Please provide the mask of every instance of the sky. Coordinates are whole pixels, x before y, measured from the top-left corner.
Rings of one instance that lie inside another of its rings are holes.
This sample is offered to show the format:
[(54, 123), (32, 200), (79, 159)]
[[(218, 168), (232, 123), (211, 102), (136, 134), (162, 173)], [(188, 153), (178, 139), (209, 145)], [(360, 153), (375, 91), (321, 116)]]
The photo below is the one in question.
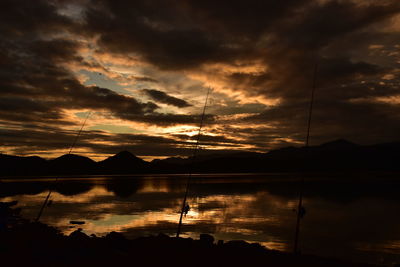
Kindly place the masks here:
[(34, 155), (51, 158), (67, 153), (83, 123), (88, 118), (72, 152), (100, 160), (123, 150), (128, 150), (146, 160), (176, 156), (190, 156), (195, 141), (207, 92), (211, 89), (200, 142), (202, 151), (217, 153), (244, 151), (264, 152), (282, 147), (303, 145), (306, 136), (308, 113), (312, 85), (315, 76), (316, 87), (310, 139), (311, 146), (338, 139), (345, 139), (363, 145), (398, 141), (400, 132), (400, 2), (396, 0), (338, 0), (234, 1), (159, 0), (133, 1), (111, 0), (2, 0), (0, 4), (0, 133), (1, 153), (23, 156)]

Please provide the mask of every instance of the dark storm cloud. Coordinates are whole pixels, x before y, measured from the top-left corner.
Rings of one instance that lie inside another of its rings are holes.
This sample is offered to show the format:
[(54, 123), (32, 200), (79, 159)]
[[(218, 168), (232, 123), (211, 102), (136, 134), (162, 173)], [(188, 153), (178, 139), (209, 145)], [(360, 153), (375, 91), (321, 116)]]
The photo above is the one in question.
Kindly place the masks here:
[[(7, 2), (7, 16), (3, 17), (2, 27), (8, 27), (5, 36), (0, 37), (0, 59), (0, 83), (1, 89), (0, 100), (3, 104), (0, 108), (1, 119), (5, 120), (26, 122), (31, 121), (57, 123), (63, 118), (65, 109), (80, 109), (85, 108), (108, 111), (114, 116), (126, 119), (163, 125), (172, 124), (178, 124), (183, 122), (194, 123), (197, 116), (165, 114), (154, 113), (158, 106), (152, 102), (142, 103), (132, 97), (119, 94), (109, 89), (95, 86), (84, 86), (65, 68), (63, 64), (71, 63), (84, 65), (88, 63), (79, 55), (77, 50), (83, 46), (80, 42), (67, 37), (53, 37), (60, 31), (72, 30), (76, 25), (66, 17), (59, 15), (55, 6), (51, 2), (39, 1), (34, 3), (24, 1), (22, 2)], [(185, 101), (152, 91), (153, 96), (180, 107), (189, 106)], [(148, 77), (136, 77), (142, 81), (157, 82)], [(21, 15), (21, 21), (16, 22), (12, 20)], [(42, 38), (43, 31), (51, 37)]]
[(40, 101), (36, 101), (22, 97), (9, 96), (0, 97), (0, 117), (2, 121), (17, 122), (30, 122), (45, 123), (67, 124), (72, 124), (74, 123), (64, 120), (63, 119), (63, 115), (61, 111), (56, 107), (45, 102)]
[(388, 1), (379, 3), (377, 2), (364, 5), (360, 5), (361, 1), (357, 3), (350, 1), (328, 1), (323, 4), (311, 4), (304, 12), (300, 12), (293, 18), (288, 18), (281, 30), (285, 38), (283, 38), (288, 44), (292, 44), (295, 40), (297, 46), (312, 47), (317, 48), (320, 46), (326, 45), (337, 37), (343, 38), (347, 34), (370, 25), (371, 24), (380, 21), (398, 13), (400, 9), (400, 4), (396, 1)]
[(136, 76), (132, 78), (136, 80), (136, 81), (143, 82), (148, 82), (157, 83), (159, 82), (155, 79), (148, 77), (139, 77)]
[[(2, 119), (19, 120), (25, 121), (32, 120), (41, 121), (49, 117), (56, 119), (62, 117), (62, 109), (69, 108), (89, 108), (110, 110), (112, 112), (129, 112), (142, 114), (152, 111), (158, 107), (152, 103), (140, 103), (132, 97), (120, 95), (108, 89), (84, 86), (75, 79), (70, 72), (63, 67), (62, 63), (74, 62), (79, 63), (84, 60), (77, 54), (77, 50), (80, 46), (80, 42), (59, 38), (53, 38), (41, 39), (40, 31), (49, 31), (64, 30), (73, 24), (65, 17), (59, 15), (51, 2), (36, 2), (24, 1), (19, 3), (15, 2), (7, 2), (7, 16), (2, 17), (3, 27), (8, 24), (9, 30), (5, 32), (10, 35), (0, 37), (0, 44), (2, 48), (0, 65), (1, 69), (0, 76), (2, 90), (0, 94), (1, 100), (5, 104), (0, 106), (0, 113), (5, 113)], [(21, 17), (19, 22), (9, 21), (15, 17)], [(53, 24), (52, 28), (46, 24)], [(27, 35), (33, 35), (30, 39)], [(8, 113), (12, 109), (12, 114)]]
[[(179, 68), (183, 69), (192, 68), (207, 62), (230, 62), (236, 59), (264, 57), (268, 60), (271, 55), (264, 52), (280, 48), (281, 52), (290, 48), (301, 54), (313, 53), (309, 49), (317, 49), (332, 40), (391, 16), (399, 12), (400, 6), (396, 1), (390, 1), (387, 5), (373, 4), (362, 6), (350, 2), (328, 1), (324, 4), (320, 4), (310, 1), (229, 1), (229, 5), (226, 1), (149, 1), (143, 2), (111, 1), (104, 0), (89, 7), (86, 13), (86, 17), (89, 31), (100, 34), (99, 44), (104, 48), (117, 53), (138, 52), (156, 66), (175, 69)], [(271, 39), (270, 43), (262, 44), (264, 37)]]
[[(354, 74), (365, 73), (370, 74), (379, 73), (379, 67), (362, 61), (353, 62), (349, 56), (338, 51), (328, 51), (337, 40), (349, 39), (352, 35), (374, 23), (387, 19), (400, 11), (400, 4), (396, 1), (387, 1), (383, 4), (375, 3), (363, 5), (342, 1), (328, 1), (323, 4), (310, 1), (286, 1), (278, 3), (274, 1), (230, 1), (228, 6), (225, 1), (165, 1), (157, 2), (157, 9), (153, 2), (137, 3), (127, 3), (123, 1), (102, 1), (103, 5), (95, 5), (86, 12), (89, 29), (101, 34), (100, 43), (102, 47), (116, 53), (137, 52), (150, 62), (159, 67), (174, 69), (195, 68), (205, 63), (214, 62), (232, 63), (236, 60), (245, 59), (262, 59), (271, 68), (267, 71), (256, 75), (239, 73), (229, 75), (233, 89), (244, 90), (253, 95), (266, 95), (270, 97), (307, 97), (304, 91), (309, 87), (309, 82), (316, 56), (323, 52), (329, 54), (328, 58), (321, 54), (319, 80), (327, 83), (345, 78), (350, 78)], [(347, 50), (356, 44), (352, 39), (347, 44)]]
[(33, 38), (37, 38), (37, 33), (50, 32), (58, 31), (61, 27), (64, 30), (68, 30), (74, 28), (74, 23), (64, 16), (60, 16), (57, 12), (57, 7), (55, 1), (44, 1), (40, 0), (36, 1), (14, 0), (5, 0), (0, 2), (0, 13), (1, 21), (0, 28), (3, 36), (18, 36), (27, 35)]
[(165, 104), (171, 105), (182, 108), (191, 106), (188, 102), (182, 99), (177, 98), (169, 95), (164, 92), (158, 90), (152, 89), (143, 89), (144, 92), (154, 100)]
[[(244, 109), (253, 115), (243, 118), (225, 119), (223, 124), (246, 125), (223, 132), (221, 128), (214, 140), (206, 140), (210, 144), (219, 141), (232, 144), (229, 135), (237, 132), (245, 143), (265, 148), (291, 141), (296, 142), (303, 141), (313, 74), (314, 62), (318, 62), (316, 99), (312, 131), (316, 141), (350, 137), (353, 141), (378, 142), (397, 138), (399, 132), (399, 107), (376, 99), (398, 95), (399, 75), (383, 83), (381, 78), (399, 68), (398, 59), (392, 56), (398, 44), (399, 33), (382, 31), (392, 17), (400, 12), (400, 2), (393, 0), (375, 2), (290, 0), (286, 1), (188, 1), (184, 0), (140, 1), (103, 0), (99, 1), (6, 1), (1, 2), (0, 15), (0, 119), (4, 125), (35, 123), (67, 124), (64, 113), (70, 109), (89, 109), (106, 112), (109, 118), (119, 118), (163, 126), (186, 124), (197, 125), (200, 119), (199, 115), (181, 114), (166, 114), (158, 111), (157, 102), (182, 107), (190, 107), (187, 101), (170, 96), (168, 92), (148, 89), (144, 91), (155, 101), (144, 103), (131, 96), (123, 95), (106, 88), (83, 85), (71, 72), (71, 65), (97, 67), (82, 56), (85, 41), (94, 38), (93, 47), (102, 53), (112, 53), (124, 56), (132, 54), (161, 70), (173, 72), (204, 72), (207, 76), (207, 63), (221, 63), (227, 66), (240, 67), (256, 60), (265, 68), (253, 73), (223, 71), (223, 66), (213, 74), (223, 81), (227, 89), (239, 92), (243, 95), (278, 100), (278, 104)], [(61, 12), (60, 8), (72, 3), (81, 7), (83, 14), (78, 20)], [(369, 47), (374, 44), (393, 46), (382, 55), (372, 55)], [(175, 141), (157, 140), (164, 144), (153, 151), (157, 154), (166, 153), (168, 147), (175, 146)], [(205, 122), (212, 127), (218, 125), (218, 116), (207, 114)], [(103, 148), (88, 141), (82, 144), (97, 151), (110, 149), (105, 144)], [(131, 76), (137, 82), (157, 82), (157, 78)], [(247, 125), (252, 123), (273, 126), (267, 130)], [(148, 144), (144, 141), (138, 148), (143, 154)], [(239, 110), (247, 106), (236, 104), (235, 109)], [(223, 110), (234, 110), (230, 105)], [(180, 151), (172, 149), (171, 154)]]
[[(348, 138), (357, 142), (370, 143), (398, 139), (399, 129), (398, 125), (399, 121), (397, 105), (373, 101), (368, 102), (352, 101), (358, 98), (371, 98), (398, 95), (398, 87), (391, 84), (381, 85), (380, 78), (394, 66), (379, 65), (379, 61), (375, 64), (355, 59), (347, 52), (362, 47), (366, 47), (382, 40), (374, 40), (375, 33), (363, 32), (365, 40), (370, 40), (361, 44), (349, 34), (363, 29), (373, 23), (399, 13), (399, 3), (392, 1), (389, 5), (381, 7), (375, 4), (359, 7), (354, 4), (334, 1), (327, 4), (305, 9), (301, 16), (280, 24), (272, 43), (268, 44), (270, 51), (265, 53), (265, 62), (272, 67), (269, 71), (255, 75), (251, 74), (236, 73), (229, 77), (237, 90), (251, 90), (254, 95), (260, 94), (280, 99), (281, 103), (274, 107), (269, 108), (253, 118), (260, 118), (254, 123), (262, 123), (273, 124), (279, 128), (277, 136), (284, 136), (298, 140), (303, 140), (305, 136), (308, 104), (312, 85), (314, 63), (318, 61), (316, 105), (313, 115), (313, 140), (317, 143), (339, 137)], [(386, 40), (386, 42), (393, 43), (394, 39)], [(336, 42), (341, 43), (341, 47), (336, 47)], [(250, 117), (246, 122), (253, 121)], [(341, 19), (329, 19), (335, 17)]]
[[(346, 138), (355, 142), (371, 144), (381, 142), (397, 140), (400, 128), (396, 122), (400, 119), (398, 115), (400, 111), (399, 105), (390, 105), (383, 103), (374, 103), (362, 102), (358, 103), (340, 102), (335, 102), (325, 99), (317, 99), (313, 111), (311, 137), (312, 144), (317, 144), (329, 141), (335, 138)], [(272, 123), (277, 128), (273, 131), (279, 136), (286, 136), (295, 140), (305, 140), (307, 116), (307, 102), (300, 106), (296, 103), (288, 103), (278, 107), (272, 108), (254, 116), (247, 118), (247, 122), (252, 121), (256, 123)], [(297, 132), (292, 130), (297, 128)]]
[[(186, 125), (198, 125), (201, 119), (201, 115), (190, 115), (182, 114), (162, 113), (154, 112), (150, 114), (143, 116), (135, 114), (129, 113), (125, 113), (121, 112), (116, 115), (121, 118), (128, 120), (148, 123), (157, 125), (162, 126), (170, 126), (183, 124)], [(216, 116), (209, 114), (205, 114), (204, 118), (204, 122), (210, 125), (216, 123)]]
[[(221, 125), (207, 131), (217, 136), (216, 139), (229, 133), (233, 137), (237, 139), (237, 144), (248, 144), (254, 146), (257, 151), (263, 152), (283, 147), (300, 145), (297, 140), (302, 140), (304, 137), (304, 133), (298, 133), (289, 131), (291, 125), (287, 125), (277, 124), (272, 127), (261, 127), (257, 125), (265, 123), (264, 118), (262, 118), (251, 116), (246, 120), (247, 123), (256, 120), (255, 126), (234, 127), (228, 124), (226, 125)], [(224, 140), (218, 141), (223, 144)], [(276, 121), (268, 120), (276, 123), (277, 119)], [(295, 125), (299, 128), (301, 126)], [(233, 144), (235, 142), (229, 142)]]
[[(192, 28), (184, 29), (175, 29), (177, 23), (181, 24), (185, 21), (180, 21), (182, 17), (178, 15), (179, 9), (175, 4), (166, 1), (154, 2), (133, 2), (111, 1), (102, 1), (101, 5), (93, 3), (86, 13), (86, 17), (90, 31), (94, 33), (101, 33), (99, 43), (101, 47), (111, 52), (121, 53), (138, 52), (148, 60), (153, 63), (161, 67), (170, 68), (175, 68), (179, 66), (195, 66), (199, 60), (206, 58), (209, 54), (215, 54), (218, 44), (211, 39), (207, 38), (206, 34), (200, 30)], [(171, 23), (175, 22), (172, 29), (168, 29)]]
[(296, 9), (308, 1), (291, 0), (282, 2), (270, 1), (204, 1), (152, 1), (139, 2), (117, 1), (94, 1), (88, 8), (86, 12), (86, 20), (88, 24), (88, 32), (94, 34), (100, 34), (99, 44), (102, 48), (114, 53), (139, 53), (142, 57), (156, 66), (165, 69), (187, 69), (196, 68), (205, 63), (220, 62), (232, 62), (238, 59), (255, 59), (261, 56), (256, 44), (264, 37), (268, 30), (274, 29), (282, 16), (295, 14)]

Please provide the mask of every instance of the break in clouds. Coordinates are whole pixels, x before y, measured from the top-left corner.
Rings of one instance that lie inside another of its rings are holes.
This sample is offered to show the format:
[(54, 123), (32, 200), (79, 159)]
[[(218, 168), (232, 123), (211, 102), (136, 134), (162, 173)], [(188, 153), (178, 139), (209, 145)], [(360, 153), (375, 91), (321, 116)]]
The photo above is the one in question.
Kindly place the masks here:
[(396, 0), (372, 1), (350, 0), (228, 1), (199, 1), (181, 0), (149, 1), (67, 1), (63, 0), (43, 1), (4, 0), (0, 6), (0, 129), (2, 152), (17, 155), (39, 154), (50, 157), (66, 153), (85, 117), (91, 113), (75, 152), (102, 157), (127, 149), (140, 156), (157, 157), (188, 154), (196, 133), (208, 87), (212, 88), (205, 121), (203, 149), (217, 151), (267, 151), (273, 148), (291, 145), (301, 145), (304, 140), (314, 68), (317, 64), (315, 104), (312, 120), (311, 143), (315, 144), (341, 138), (362, 144), (398, 141), (400, 126), (400, 2)]

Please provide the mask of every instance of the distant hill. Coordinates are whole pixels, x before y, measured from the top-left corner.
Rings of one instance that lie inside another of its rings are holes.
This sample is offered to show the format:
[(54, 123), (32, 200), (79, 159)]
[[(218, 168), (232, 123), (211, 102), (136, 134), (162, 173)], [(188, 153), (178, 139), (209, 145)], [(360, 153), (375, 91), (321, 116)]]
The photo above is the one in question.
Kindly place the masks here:
[(47, 161), (39, 156), (22, 157), (0, 154), (0, 175), (28, 175), (45, 172), (47, 167)]
[(350, 150), (358, 147), (360, 146), (356, 144), (343, 139), (338, 139), (336, 140), (322, 144), (319, 146), (313, 147), (316, 148), (328, 150)]
[(271, 172), (330, 172), (353, 171), (400, 171), (400, 142), (364, 146), (341, 139), (315, 146), (305, 147), (288, 147), (275, 150), (265, 153), (243, 152), (204, 155), (199, 155), (196, 159), (175, 157), (147, 162), (128, 151), (123, 151), (102, 161), (96, 162), (86, 157), (70, 154), (49, 161), (39, 157), (20, 157), (1, 154), (0, 161), (1, 175), (5, 176), (32, 175), (52, 175), (57, 174), (61, 175), (82, 174), (125, 174), (148, 173), (186, 173), (190, 171), (200, 173)]
[(51, 173), (74, 174), (86, 173), (90, 173), (95, 171), (97, 166), (96, 162), (87, 157), (82, 156), (73, 154), (66, 154), (59, 157), (48, 161), (48, 171)]
[(137, 157), (128, 151), (122, 151), (113, 156), (110, 157), (102, 161), (98, 162), (98, 170), (103, 173), (133, 173), (144, 172), (149, 163)]

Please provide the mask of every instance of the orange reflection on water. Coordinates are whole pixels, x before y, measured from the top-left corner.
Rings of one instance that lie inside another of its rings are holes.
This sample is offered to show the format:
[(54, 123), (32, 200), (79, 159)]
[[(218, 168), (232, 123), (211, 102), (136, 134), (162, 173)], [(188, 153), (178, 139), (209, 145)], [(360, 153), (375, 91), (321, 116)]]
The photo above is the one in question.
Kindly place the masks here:
[[(113, 194), (100, 187), (96, 186), (88, 192), (72, 197), (64, 196), (58, 193), (54, 193), (53, 198), (58, 204), (67, 203), (74, 204), (85, 204), (85, 213), (70, 213), (70, 216), (51, 217), (50, 210), (42, 219), (60, 228), (67, 234), (75, 230), (75, 228), (68, 228), (69, 220), (85, 220), (85, 225), (81, 226), (87, 234), (103, 235), (112, 231), (124, 232), (164, 225), (168, 225), (174, 232), (179, 218), (180, 197), (174, 198), (171, 204), (165, 207), (159, 207), (155, 210), (150, 208), (146, 210), (137, 210), (139, 203), (134, 201), (95, 202), (99, 196), (109, 197)], [(263, 229), (252, 229), (253, 226), (260, 224), (280, 224), (280, 217), (272, 214), (267, 218), (257, 203), (264, 199), (268, 199), (270, 205), (290, 206), (288, 203), (266, 193), (260, 194), (226, 195), (220, 194), (187, 199), (191, 209), (183, 221), (183, 236), (190, 236), (197, 235), (196, 224), (201, 227), (213, 225), (213, 233), (225, 233), (238, 234), (249, 237), (263, 234)], [(145, 183), (143, 187), (137, 191), (136, 196), (147, 196), (151, 193), (157, 192), (163, 195), (169, 191), (167, 187), (159, 185), (155, 188), (152, 183)], [(21, 201), (34, 201), (38, 203), (45, 197), (44, 193), (34, 196), (25, 196)], [(98, 212), (94, 218), (88, 215), (91, 212)], [(117, 212), (124, 209), (123, 215)]]
[[(92, 203), (95, 198), (100, 195), (105, 196), (113, 197), (114, 195), (113, 193), (108, 191), (103, 187), (99, 186), (95, 186), (87, 192), (72, 196), (67, 196), (57, 192), (52, 191), (50, 199), (59, 203)], [(24, 206), (28, 203), (32, 205), (38, 204), (38, 208), (45, 199), (48, 194), (48, 191), (45, 191), (38, 194), (32, 195), (27, 194), (9, 197), (0, 198), (0, 201), (8, 202), (9, 201), (17, 200), (20, 206)], [(98, 203), (103, 205), (105, 203)]]
[[(45, 209), (41, 221), (57, 227), (67, 235), (80, 226), (87, 234), (105, 235), (112, 231), (122, 232), (130, 238), (162, 232), (172, 236), (176, 233), (186, 182), (185, 175), (151, 175), (142, 177), (100, 177), (92, 179), (61, 181), (52, 195), (53, 204)], [(257, 242), (269, 248), (280, 250), (291, 250), (296, 214), (293, 210), (297, 207), (297, 183), (288, 178), (288, 182), (277, 182), (281, 177), (272, 176), (270, 180), (260, 180), (259, 176), (240, 175), (228, 176), (194, 175), (189, 191), (188, 202), (191, 208), (188, 214), (183, 218), (182, 237), (198, 238), (200, 233), (210, 233), (218, 240), (231, 240), (240, 239), (250, 242)], [(333, 191), (324, 181), (303, 200), (308, 212), (302, 223), (301, 241), (307, 252), (329, 256), (333, 248), (352, 257), (353, 253), (350, 248), (366, 254), (383, 253), (394, 255), (400, 254), (400, 243), (397, 232), (399, 218), (395, 212), (398, 208), (397, 201), (397, 193), (390, 198), (371, 198), (348, 195), (333, 195), (328, 192), (343, 192), (343, 184), (337, 184)], [(37, 185), (28, 180), (25, 187), (21, 184), (9, 186), (10, 189), (0, 201), (18, 200), (24, 218), (31, 219), (35, 218), (48, 192), (50, 182)], [(83, 225), (75, 226), (70, 224), (71, 220), (85, 221)], [(369, 218), (361, 225), (357, 225), (361, 218)], [(372, 228), (377, 230), (373, 236), (368, 234)], [(384, 221), (380, 218), (393, 218)], [(379, 229), (375, 225), (383, 225)], [(329, 245), (325, 242), (329, 238)]]
[[(60, 229), (67, 235), (77, 228), (69, 224), (71, 220), (85, 221), (85, 225), (80, 225), (87, 234), (95, 234), (101, 236), (113, 231), (142, 234), (149, 233), (165, 232), (172, 234), (176, 231), (182, 199), (185, 187), (185, 176), (180, 176), (178, 180), (166, 179), (162, 176), (147, 176), (143, 179), (101, 179), (93, 181), (91, 187), (83, 187), (86, 192), (75, 191), (71, 188), (67, 191), (68, 195), (57, 192), (52, 193), (52, 206), (46, 208), (41, 220)], [(272, 238), (265, 233), (269, 226), (282, 224), (287, 220), (287, 216), (281, 213), (294, 207), (294, 202), (270, 194), (264, 191), (250, 193), (203, 193), (196, 197), (189, 197), (188, 202), (191, 208), (187, 215), (183, 218), (182, 236), (189, 236), (197, 238), (199, 233), (210, 233), (221, 239), (243, 239), (253, 242), (267, 242), (271, 248), (280, 248), (284, 246), (282, 242)], [(34, 195), (21, 194), (16, 197), (8, 197), (1, 200), (4, 201), (18, 200), (25, 213), (26, 218), (34, 219), (41, 204), (49, 191), (44, 191)], [(197, 190), (206, 184), (217, 185), (225, 185), (224, 179), (215, 179), (213, 180), (201, 180), (193, 184), (193, 190)], [(240, 180), (236, 179), (233, 185), (237, 188)]]
[(166, 193), (170, 192), (170, 188), (167, 180), (165, 179), (158, 179), (154, 178), (152, 179), (146, 179), (144, 183), (141, 188), (136, 192), (141, 193), (150, 193), (154, 192), (161, 193)]
[(364, 244), (358, 244), (357, 247), (359, 250), (368, 251), (374, 251), (378, 250), (383, 251), (387, 253), (398, 255), (400, 255), (400, 240), (391, 240), (391, 241), (380, 243), (370, 244), (372, 243)]

